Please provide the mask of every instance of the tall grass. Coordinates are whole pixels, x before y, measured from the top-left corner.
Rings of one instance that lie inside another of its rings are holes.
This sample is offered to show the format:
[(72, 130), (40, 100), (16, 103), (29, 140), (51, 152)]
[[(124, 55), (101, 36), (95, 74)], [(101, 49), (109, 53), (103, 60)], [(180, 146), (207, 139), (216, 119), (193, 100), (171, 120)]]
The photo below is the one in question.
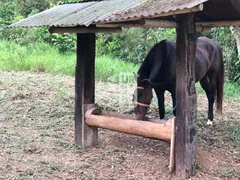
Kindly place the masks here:
[(9, 42), (0, 42), (0, 69), (5, 70), (31, 71), (38, 71), (51, 72), (56, 73), (54, 72), (59, 72), (70, 75), (74, 73), (74, 54), (67, 55), (63, 55), (59, 54), (57, 50), (53, 47), (47, 44), (41, 43), (37, 44), (33, 44), (26, 46), (22, 46)]
[[(29, 71), (47, 72), (56, 73), (60, 73), (68, 75), (73, 75), (75, 71), (76, 60), (76, 56), (74, 53), (66, 54), (60, 54), (57, 49), (47, 44), (42, 43), (27, 45), (29, 46), (21, 46), (14, 43), (9, 42), (5, 41), (0, 41), (0, 69), (3, 70)], [(105, 56), (101, 57), (96, 57), (96, 68), (95, 73), (98, 80), (106, 81), (114, 77), (114, 81), (118, 81), (119, 79), (118, 77), (120, 73), (137, 72), (137, 67), (131, 64)]]
[[(228, 82), (225, 82), (224, 85), (224, 98), (234, 97), (235, 98), (240, 98), (240, 86), (237, 84), (232, 83)], [(198, 93), (205, 94), (205, 92), (200, 85), (200, 83), (197, 83), (196, 85), (196, 89)]]
[[(33, 44), (26, 46), (21, 46), (11, 42), (5, 41), (0, 41), (0, 70), (31, 71), (57, 73), (68, 75), (74, 75), (75, 69), (76, 56), (74, 53), (66, 54), (60, 54), (57, 49), (50, 45), (42, 43)], [(136, 72), (139, 68), (131, 63), (127, 63), (116, 59), (113, 59), (107, 56), (96, 57), (96, 65), (95, 72), (97, 80), (106, 81), (117, 82), (121, 81), (126, 82), (133, 82), (132, 72)], [(224, 89), (224, 97), (235, 97), (240, 98), (240, 86), (232, 83), (226, 82)], [(198, 82), (197, 88), (198, 93), (205, 93), (202, 89)]]

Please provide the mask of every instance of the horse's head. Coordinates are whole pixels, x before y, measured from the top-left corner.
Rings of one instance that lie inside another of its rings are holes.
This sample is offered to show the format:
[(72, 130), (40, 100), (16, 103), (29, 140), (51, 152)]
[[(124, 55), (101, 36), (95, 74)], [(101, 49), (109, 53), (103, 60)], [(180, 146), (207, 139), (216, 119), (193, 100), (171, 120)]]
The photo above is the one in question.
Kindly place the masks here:
[(133, 97), (134, 107), (134, 111), (137, 119), (140, 120), (144, 120), (145, 118), (145, 116), (150, 105), (153, 95), (152, 91), (151, 82), (147, 79), (139, 80), (141, 79), (137, 78), (137, 87), (134, 93)]

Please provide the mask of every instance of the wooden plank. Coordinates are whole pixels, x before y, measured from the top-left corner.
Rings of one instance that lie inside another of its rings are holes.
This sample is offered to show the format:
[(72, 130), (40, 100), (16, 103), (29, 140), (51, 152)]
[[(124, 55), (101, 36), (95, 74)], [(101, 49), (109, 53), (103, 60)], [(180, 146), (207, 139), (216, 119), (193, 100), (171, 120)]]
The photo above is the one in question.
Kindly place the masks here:
[(179, 179), (185, 179), (195, 174), (196, 158), (196, 124), (197, 114), (195, 82), (195, 63), (196, 41), (196, 29), (194, 21), (194, 14), (187, 14), (185, 15), (179, 15), (176, 17), (178, 22), (177, 35), (177, 56), (176, 71), (177, 75), (176, 84), (176, 102), (177, 106), (176, 117), (176, 143), (175, 150), (176, 170), (176, 174)]
[(143, 19), (142, 22), (143, 20), (142, 25), (143, 23), (144, 27), (153, 27), (160, 28), (158, 27), (165, 28), (176, 28), (176, 22), (168, 21), (153, 19)]
[(87, 125), (95, 127), (98, 127), (106, 129), (123, 133), (135, 135), (152, 138), (159, 139), (167, 141), (171, 141), (172, 131), (172, 127), (170, 123), (165, 122), (164, 124), (162, 123), (157, 123), (149, 121), (141, 121), (133, 119), (129, 119), (125, 117), (123, 118), (119, 115), (112, 116), (110, 113), (103, 113), (96, 115), (90, 113), (96, 109), (90, 109), (85, 113), (86, 121)]
[[(115, 27), (130, 28), (134, 27), (135, 28), (175, 28), (177, 27), (177, 23), (173, 21), (160, 20), (156, 19), (141, 19), (143, 20), (124, 22), (126, 23), (103, 23), (95, 24), (99, 27), (110, 27), (114, 28)], [(240, 26), (240, 21), (238, 20), (233, 20), (231, 21), (207, 21), (201, 22), (203, 21), (197, 22), (196, 21), (196, 25), (197, 31), (204, 31), (208, 32), (210, 31), (212, 27), (223, 27), (236, 26)]]
[(170, 153), (170, 158), (169, 169), (170, 173), (174, 172), (175, 166), (175, 130), (176, 130), (175, 126), (176, 128), (175, 123), (175, 118), (173, 118), (172, 121), (172, 131), (171, 138)]
[(121, 28), (109, 27), (50, 27), (49, 30), (50, 33), (85, 33), (83, 34), (90, 33), (118, 33), (122, 31), (122, 29)]
[(197, 27), (198, 26), (209, 27), (223, 27), (236, 26), (240, 26), (240, 21), (238, 20), (234, 20), (230, 21), (216, 21), (206, 22), (208, 21), (202, 22), (196, 22)]
[(95, 58), (95, 34), (77, 34), (77, 63), (76, 67), (75, 88), (75, 92), (76, 96), (75, 101), (75, 139), (76, 145), (80, 146), (83, 148), (97, 144), (97, 128), (89, 127), (85, 124), (85, 111), (84, 104), (94, 104), (95, 82), (94, 72)]
[(143, 19), (136, 21), (132, 21), (124, 23), (107, 23), (105, 24), (101, 23), (95, 24), (99, 27), (120, 27), (129, 28), (133, 27), (138, 28), (160, 28), (158, 27), (165, 28), (176, 28), (176, 22), (172, 21), (161, 20), (157, 19)]

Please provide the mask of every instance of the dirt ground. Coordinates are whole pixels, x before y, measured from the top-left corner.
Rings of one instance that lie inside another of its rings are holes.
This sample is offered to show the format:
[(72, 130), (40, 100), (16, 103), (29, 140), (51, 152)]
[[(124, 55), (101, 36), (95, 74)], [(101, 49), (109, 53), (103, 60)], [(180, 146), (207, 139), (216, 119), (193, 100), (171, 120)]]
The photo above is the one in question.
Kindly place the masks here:
[[(40, 179), (127, 179), (136, 180), (173, 179), (173, 176), (168, 172), (169, 154), (169, 144), (161, 141), (128, 135), (118, 133), (100, 129), (99, 138), (99, 145), (84, 151), (81, 148), (74, 145), (74, 78), (69, 76), (55, 75), (44, 73), (12, 72), (0, 71), (0, 179)], [(210, 179), (240, 179), (240, 146), (236, 144), (230, 136), (229, 129), (240, 125), (240, 99), (224, 99), (223, 115), (215, 118), (214, 127), (209, 127), (205, 125), (207, 120), (207, 101), (205, 95), (198, 95), (198, 140), (197, 163), (197, 171), (196, 176), (190, 179)], [(131, 84), (119, 84), (96, 82), (96, 102), (106, 110), (129, 113), (132, 113), (132, 95), (135, 85)], [(156, 114), (156, 99), (155, 97), (151, 110), (151, 115)], [(166, 95), (168, 103), (166, 106), (170, 112), (171, 106), (169, 94)]]

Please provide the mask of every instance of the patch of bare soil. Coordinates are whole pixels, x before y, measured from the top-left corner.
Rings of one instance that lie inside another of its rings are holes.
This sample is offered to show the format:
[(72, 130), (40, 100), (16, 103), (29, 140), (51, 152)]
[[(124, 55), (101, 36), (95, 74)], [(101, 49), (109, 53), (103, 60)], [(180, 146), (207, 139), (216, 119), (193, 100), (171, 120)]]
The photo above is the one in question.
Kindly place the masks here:
[[(169, 144), (165, 142), (129, 135), (118, 133), (100, 129), (99, 136), (99, 146), (84, 150), (74, 145), (74, 78), (68, 76), (45, 74), (46, 73), (12, 72), (0, 71), (0, 179), (95, 179), (129, 179), (134, 180), (171, 179), (174, 177), (168, 172), (169, 154)], [(209, 127), (205, 125), (207, 120), (207, 101), (205, 95), (198, 95), (198, 137), (197, 170), (196, 176), (190, 179), (240, 179), (240, 148), (233, 140), (229, 133), (229, 129), (240, 125), (240, 106), (239, 99), (225, 99), (222, 116), (216, 116), (214, 127)], [(96, 101), (103, 109), (117, 112), (132, 113), (132, 94), (135, 88), (135, 84), (116, 84), (110, 83), (96, 82)], [(149, 116), (157, 116), (157, 102), (155, 97)], [(167, 103), (167, 111), (171, 111), (171, 97), (166, 93)]]

